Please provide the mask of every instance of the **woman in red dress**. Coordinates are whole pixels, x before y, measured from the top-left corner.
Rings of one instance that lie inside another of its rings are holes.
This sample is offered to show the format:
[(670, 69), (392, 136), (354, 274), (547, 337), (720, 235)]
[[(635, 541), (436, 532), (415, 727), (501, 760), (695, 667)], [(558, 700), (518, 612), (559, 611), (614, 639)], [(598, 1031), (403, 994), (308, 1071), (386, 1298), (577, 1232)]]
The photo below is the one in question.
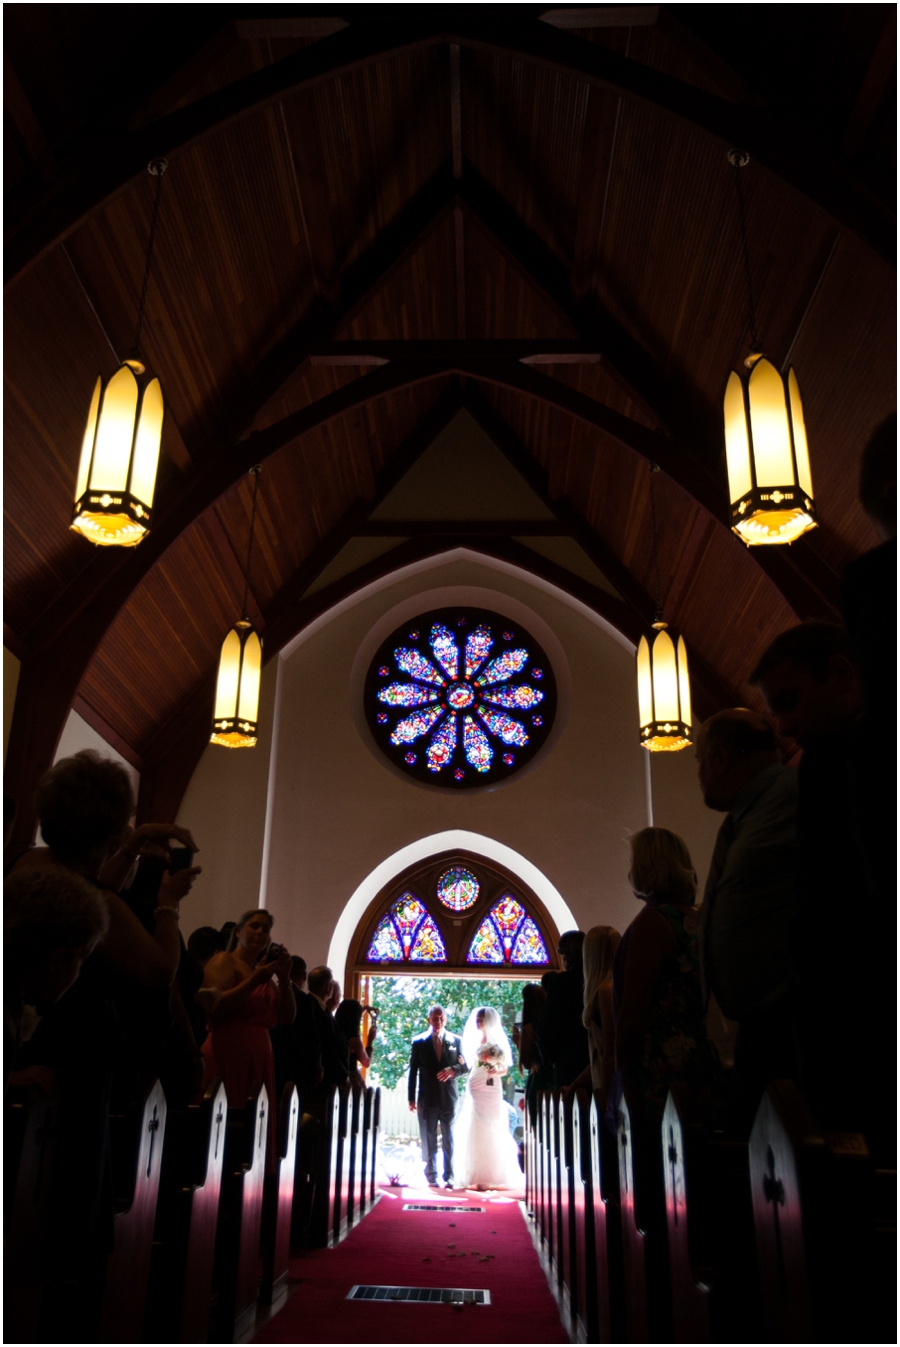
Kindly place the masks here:
[(292, 1023), (296, 1008), (290, 980), (291, 957), (286, 948), (273, 960), (266, 960), (273, 916), (263, 909), (243, 913), (232, 934), (232, 949), (215, 954), (206, 965), (204, 986), (198, 995), (207, 1010), (208, 1034), (201, 1048), (205, 1064), (203, 1089), (217, 1076), (225, 1083), (229, 1109), (244, 1109), (253, 1084), (259, 1079), (265, 1083), (269, 1099), (267, 1170), (275, 1170), (275, 1121), (278, 1104), (275, 1093), (274, 1062), (269, 1032), (275, 1025)]

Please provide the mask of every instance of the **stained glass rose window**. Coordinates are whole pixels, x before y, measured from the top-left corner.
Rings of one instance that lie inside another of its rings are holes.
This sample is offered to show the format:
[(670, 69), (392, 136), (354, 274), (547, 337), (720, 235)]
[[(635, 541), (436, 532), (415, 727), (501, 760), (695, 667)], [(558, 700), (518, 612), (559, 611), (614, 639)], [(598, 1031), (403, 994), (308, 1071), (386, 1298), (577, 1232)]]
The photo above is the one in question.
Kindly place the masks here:
[(545, 653), (525, 629), (494, 612), (456, 608), (427, 613), (397, 629), (379, 648), (368, 673), (365, 696), (368, 721), (380, 747), (395, 764), (418, 779), (458, 789), (504, 779), (529, 761), (545, 742), (556, 710), (555, 678)]
[(472, 871), (460, 866), (454, 866), (442, 874), (437, 883), (437, 896), (444, 906), (455, 912), (466, 911), (475, 904), (480, 890), (479, 882)]

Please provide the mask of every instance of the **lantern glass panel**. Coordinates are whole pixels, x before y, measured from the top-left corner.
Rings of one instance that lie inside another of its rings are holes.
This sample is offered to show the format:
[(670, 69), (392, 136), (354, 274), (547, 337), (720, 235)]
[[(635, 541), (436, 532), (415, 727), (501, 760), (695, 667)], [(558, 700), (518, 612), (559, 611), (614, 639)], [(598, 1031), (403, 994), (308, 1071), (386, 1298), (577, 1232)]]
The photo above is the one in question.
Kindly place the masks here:
[(126, 491), (134, 430), (138, 391), (135, 375), (124, 364), (110, 380), (103, 396), (90, 481), (90, 486), (93, 491), (122, 492)]
[(757, 485), (761, 488), (776, 487), (794, 484), (794, 475), (790, 431), (786, 406), (784, 385), (780, 375), (768, 360), (760, 359), (752, 371), (749, 382), (749, 395), (753, 451)]
[(788, 384), (797, 468), (798, 485), (809, 499), (813, 499), (812, 482), (804, 413), (798, 383), (792, 367), (788, 376)]
[(637, 654), (637, 669), (640, 724), (642, 727), (650, 724), (653, 720), (652, 681), (651, 667), (649, 646), (646, 638), (642, 636), (639, 643)]
[(731, 502), (738, 502), (752, 487), (750, 452), (745, 411), (744, 390), (740, 376), (732, 371), (727, 384), (724, 402), (724, 410), (727, 468)]
[(238, 632), (233, 629), (226, 637), (221, 650), (217, 683), (214, 719), (232, 719), (236, 713), (241, 657), (241, 644)]
[(144, 392), (141, 404), (140, 418), (135, 443), (134, 458), (129, 491), (148, 508), (152, 505), (161, 440), (164, 409), (163, 400), (159, 379), (155, 378), (149, 383)]
[(241, 668), (238, 718), (256, 723), (258, 714), (261, 660), (261, 641), (255, 630), (251, 629), (245, 638)]
[(84, 435), (79, 464), (75, 495), (75, 502), (79, 501), (87, 490), (91, 461), (91, 457), (96, 429), (102, 385), (102, 379), (98, 377), (95, 386), (91, 402)]
[(660, 630), (654, 639), (652, 653), (655, 718), (659, 721), (679, 721), (679, 692), (675, 648), (669, 634), (664, 630)]
[(692, 714), (689, 677), (686, 647), (683, 637), (679, 636), (677, 649), (678, 659), (678, 677), (681, 713), (681, 721), (689, 727), (692, 723)]

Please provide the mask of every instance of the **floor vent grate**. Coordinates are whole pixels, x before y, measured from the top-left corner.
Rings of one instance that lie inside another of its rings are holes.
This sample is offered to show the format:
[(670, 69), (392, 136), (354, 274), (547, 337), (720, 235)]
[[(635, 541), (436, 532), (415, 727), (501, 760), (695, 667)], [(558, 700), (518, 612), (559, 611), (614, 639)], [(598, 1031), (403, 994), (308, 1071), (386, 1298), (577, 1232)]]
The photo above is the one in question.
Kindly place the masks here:
[(454, 1205), (434, 1203), (430, 1204), (415, 1204), (409, 1203), (403, 1205), (402, 1211), (440, 1211), (450, 1213), (482, 1213), (487, 1209), (483, 1207)]
[(482, 1289), (465, 1289), (451, 1288), (355, 1285), (346, 1298), (357, 1301), (386, 1302), (398, 1302), (420, 1304), (463, 1304), (490, 1305), (490, 1291)]

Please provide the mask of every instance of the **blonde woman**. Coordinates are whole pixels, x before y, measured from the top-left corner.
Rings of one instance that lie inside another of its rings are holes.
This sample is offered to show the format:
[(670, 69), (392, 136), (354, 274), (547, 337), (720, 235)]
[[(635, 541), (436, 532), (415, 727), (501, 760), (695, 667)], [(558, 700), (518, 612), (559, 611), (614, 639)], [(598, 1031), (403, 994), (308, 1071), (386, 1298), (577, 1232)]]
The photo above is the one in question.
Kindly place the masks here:
[(584, 1005), (582, 1020), (588, 1033), (590, 1058), (589, 1066), (562, 1092), (566, 1097), (579, 1088), (592, 1089), (600, 1094), (602, 1106), (605, 1110), (615, 1068), (615, 1025), (613, 1011), (613, 962), (622, 936), (616, 929), (605, 925), (597, 925), (587, 931), (583, 947)]
[(631, 867), (628, 878), (636, 898), (644, 905), (624, 934), (614, 962), (613, 981), (617, 1069), (622, 1081), (642, 1101), (647, 1119), (661, 1119), (669, 1084), (676, 1079), (688, 1084), (698, 1103), (713, 1105), (719, 1084), (718, 1064), (706, 1036), (700, 987), (697, 937), (700, 913), (694, 905), (697, 879), (684, 839), (664, 828), (645, 828), (631, 837)]

